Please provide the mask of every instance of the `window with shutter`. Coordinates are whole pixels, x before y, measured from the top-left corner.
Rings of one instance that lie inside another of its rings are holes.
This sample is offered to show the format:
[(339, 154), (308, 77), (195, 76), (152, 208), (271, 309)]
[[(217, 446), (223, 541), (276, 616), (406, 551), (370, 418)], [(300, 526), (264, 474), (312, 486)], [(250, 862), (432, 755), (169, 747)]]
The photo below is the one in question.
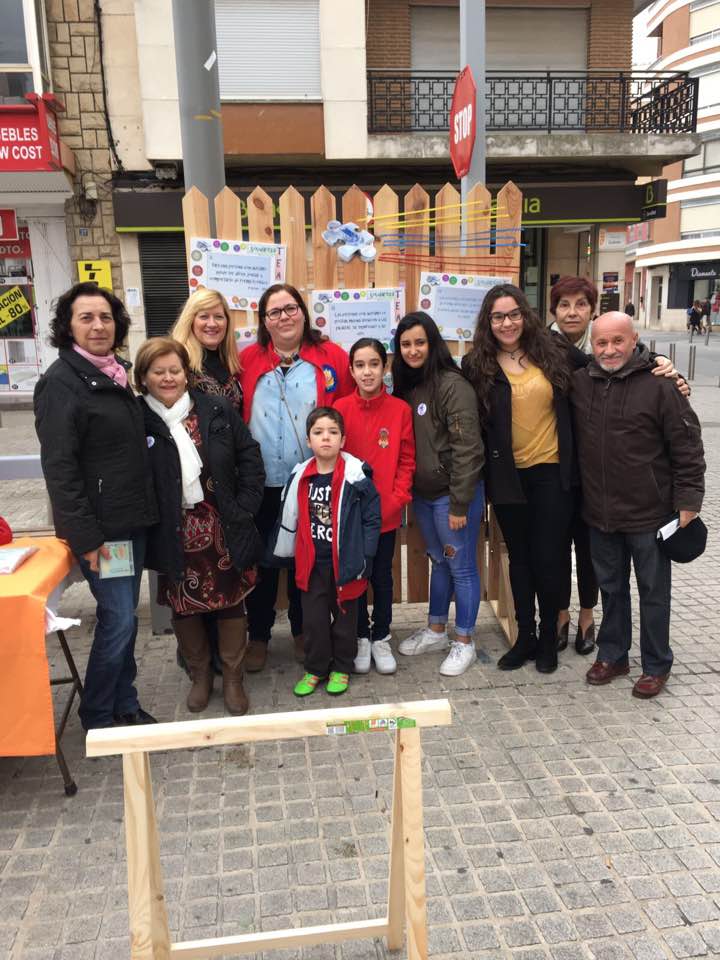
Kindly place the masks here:
[(188, 295), (187, 274), (184, 233), (149, 233), (139, 234), (139, 249), (147, 336), (166, 336), (172, 327)]

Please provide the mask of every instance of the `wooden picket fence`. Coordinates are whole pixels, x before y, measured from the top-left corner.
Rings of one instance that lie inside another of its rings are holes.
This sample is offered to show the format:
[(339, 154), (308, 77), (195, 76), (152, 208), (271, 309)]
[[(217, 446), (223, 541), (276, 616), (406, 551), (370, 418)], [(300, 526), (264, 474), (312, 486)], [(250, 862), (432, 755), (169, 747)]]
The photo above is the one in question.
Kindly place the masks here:
[[(459, 191), (448, 182), (432, 196), (417, 183), (402, 198), (387, 184), (373, 195), (374, 218), (379, 225), (393, 223), (392, 232), (411, 239), (412, 257), (405, 262), (383, 259), (383, 239), (376, 239), (377, 259), (370, 265), (356, 257), (347, 264), (339, 263), (336, 250), (327, 245), (321, 235), (332, 218), (364, 225), (367, 214), (367, 195), (355, 185), (343, 194), (339, 212), (334, 194), (322, 185), (309, 197), (309, 212), (303, 195), (291, 185), (279, 198), (279, 224), (275, 221), (273, 199), (260, 185), (247, 196), (247, 214), (244, 218), (240, 198), (227, 187), (214, 198), (217, 239), (273, 243), (279, 225), (280, 241), (287, 246), (286, 280), (305, 295), (312, 289), (391, 287), (404, 286), (407, 312), (418, 308), (420, 273), (426, 271), (505, 277), (519, 284), (520, 245), (502, 246), (483, 254), (480, 267), (478, 254), (466, 253), (461, 243), (460, 210), (467, 210), (468, 232), (496, 228), (504, 236), (520, 236), (523, 195), (513, 182), (507, 182), (494, 199), (484, 185), (476, 185), (468, 194), (465, 208), (461, 208)], [(490, 601), (510, 644), (515, 643), (516, 633), (506, 548), (490, 509), (482, 526), (478, 549), (484, 599)], [(429, 566), (425, 545), (410, 508), (398, 542), (394, 563), (396, 602), (426, 602), (428, 598)], [(211, 237), (209, 200), (194, 187), (183, 198), (183, 216), (189, 270), (191, 237)], [(236, 329), (249, 325), (246, 311), (232, 312)], [(448, 345), (456, 356), (463, 355), (465, 344), (453, 342)], [(404, 552), (406, 593), (403, 597), (402, 557)]]

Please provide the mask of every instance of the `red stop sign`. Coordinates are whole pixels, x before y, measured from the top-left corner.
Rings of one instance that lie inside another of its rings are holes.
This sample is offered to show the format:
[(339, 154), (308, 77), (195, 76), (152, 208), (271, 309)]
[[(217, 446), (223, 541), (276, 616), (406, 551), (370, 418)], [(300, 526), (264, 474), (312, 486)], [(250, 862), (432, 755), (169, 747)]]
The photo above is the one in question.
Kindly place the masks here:
[(461, 178), (469, 172), (476, 135), (476, 86), (471, 68), (467, 65), (457, 77), (450, 110), (450, 155), (457, 178)]

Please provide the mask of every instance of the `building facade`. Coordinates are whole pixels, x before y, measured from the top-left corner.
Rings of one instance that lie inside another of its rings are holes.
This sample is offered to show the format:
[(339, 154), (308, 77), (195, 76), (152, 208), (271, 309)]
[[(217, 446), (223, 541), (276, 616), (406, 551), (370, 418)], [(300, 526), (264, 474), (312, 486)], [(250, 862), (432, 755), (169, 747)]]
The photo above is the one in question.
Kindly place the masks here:
[(682, 70), (699, 79), (697, 130), (700, 139), (699, 150), (695, 155), (667, 166), (662, 174), (668, 181), (666, 218), (650, 224), (648, 232), (627, 251), (627, 270), (638, 296), (644, 299), (640, 319), (645, 325), (677, 329), (685, 328), (688, 307), (696, 300), (710, 303), (714, 323), (720, 321), (720, 0), (661, 0), (650, 5), (645, 34), (657, 40), (657, 56), (650, 65), (651, 70)]

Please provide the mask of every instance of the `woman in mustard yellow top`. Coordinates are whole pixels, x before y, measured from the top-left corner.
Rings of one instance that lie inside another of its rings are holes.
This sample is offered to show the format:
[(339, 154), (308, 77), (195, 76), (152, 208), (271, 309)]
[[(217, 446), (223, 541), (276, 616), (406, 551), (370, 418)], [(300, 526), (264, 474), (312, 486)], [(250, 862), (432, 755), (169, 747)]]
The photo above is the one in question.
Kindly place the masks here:
[[(486, 488), (508, 548), (511, 583), (518, 627), (518, 641), (498, 662), (500, 669), (515, 669), (533, 658), (539, 672), (553, 672), (557, 667), (556, 625), (563, 587), (563, 558), (573, 506), (572, 487), (577, 485), (570, 416), (567, 396), (573, 364), (584, 362), (581, 356), (574, 357), (568, 341), (552, 334), (540, 321), (520, 289), (509, 284), (500, 284), (488, 292), (478, 318), (472, 349), (463, 359), (463, 370), (476, 388), (486, 447)], [(536, 602), (539, 615), (539, 632), (536, 627)]]

